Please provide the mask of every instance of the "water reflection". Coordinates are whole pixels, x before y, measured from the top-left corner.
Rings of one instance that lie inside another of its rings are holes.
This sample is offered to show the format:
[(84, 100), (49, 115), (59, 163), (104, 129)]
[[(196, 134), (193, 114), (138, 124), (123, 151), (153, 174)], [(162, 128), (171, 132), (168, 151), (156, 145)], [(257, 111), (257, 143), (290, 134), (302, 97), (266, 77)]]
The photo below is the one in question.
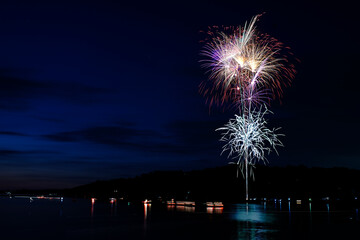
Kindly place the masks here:
[(289, 220), (289, 224), (291, 224), (291, 205), (290, 198), (288, 198), (288, 206)]
[(108, 199), (110, 200), (110, 212), (111, 216), (116, 216), (117, 210), (117, 202), (116, 198), (112, 198)]
[(145, 201), (144, 204), (144, 227), (143, 225), (144, 229), (144, 238), (146, 238), (147, 232), (147, 223), (149, 214), (151, 210), (151, 203), (148, 203), (148, 201)]
[(223, 207), (207, 207), (206, 210), (208, 214), (214, 214), (212, 213), (218, 214), (222, 214), (223, 212)]
[(272, 213), (265, 213), (263, 208), (259, 205), (255, 204), (235, 204), (234, 207), (235, 212), (232, 217), (234, 219), (238, 221), (247, 221), (259, 223), (270, 223), (274, 221), (274, 217)]
[(175, 209), (175, 205), (169, 204), (167, 206), (167, 210), (173, 211)]
[(151, 209), (151, 203), (144, 203), (144, 219), (145, 221), (148, 217), (148, 215)]
[(92, 198), (91, 201), (91, 216), (92, 218), (94, 214), (94, 210), (95, 198)]
[(177, 205), (176, 208), (177, 211), (188, 212), (195, 212), (195, 207), (193, 206), (185, 206)]
[(288, 205), (288, 210), (290, 214), (291, 211), (291, 202), (289, 200)]
[(312, 204), (313, 203), (309, 202), (309, 222), (310, 228), (312, 225)]
[(237, 239), (267, 239), (268, 233), (273, 232), (278, 230), (271, 230), (274, 228), (267, 226), (272, 224), (276, 219), (274, 214), (270, 212), (265, 212), (263, 205), (251, 204), (238, 204), (234, 206), (234, 212), (231, 218), (237, 221)]
[(326, 204), (328, 215), (328, 223), (330, 223), (330, 208), (329, 203)]

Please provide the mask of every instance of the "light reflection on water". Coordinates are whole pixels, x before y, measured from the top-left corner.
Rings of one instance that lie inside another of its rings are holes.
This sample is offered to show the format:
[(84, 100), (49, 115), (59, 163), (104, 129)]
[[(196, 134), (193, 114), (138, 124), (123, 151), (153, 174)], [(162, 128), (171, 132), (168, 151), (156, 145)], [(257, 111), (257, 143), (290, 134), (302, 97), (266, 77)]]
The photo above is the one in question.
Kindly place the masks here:
[(275, 215), (269, 212), (265, 212), (266, 208), (266, 204), (262, 205), (256, 204), (235, 204), (234, 207), (234, 211), (231, 216), (232, 219), (237, 221), (237, 234), (236, 239), (268, 239), (268, 233), (279, 231), (271, 227), (272, 228), (267, 227), (277, 220)]
[[(30, 231), (36, 236), (40, 234), (60, 233), (57, 239), (67, 239), (74, 240), (83, 239), (103, 239), (103, 235), (108, 235), (110, 239), (132, 239), (136, 240), (145, 239), (151, 240), (210, 239), (238, 240), (243, 239), (291, 239), (309, 236), (315, 233), (317, 238), (311, 239), (338, 239), (338, 235), (342, 236), (345, 232), (349, 235), (357, 233), (360, 226), (358, 205), (347, 211), (340, 211), (336, 204), (325, 202), (304, 202), (300, 205), (289, 201), (282, 201), (282, 209), (278, 200), (276, 208), (274, 202), (263, 202), (259, 204), (229, 204), (222, 208), (208, 208), (203, 205), (197, 207), (153, 204), (128, 204), (128, 202), (80, 200), (67, 199), (63, 202), (40, 199), (30, 202), (26, 199), (0, 199), (0, 224), (6, 237), (16, 235), (11, 239), (22, 239)], [(21, 233), (15, 230), (19, 228), (23, 229), (28, 228), (27, 232)], [(94, 238), (94, 234), (99, 238)]]
[(207, 207), (206, 210), (207, 213), (210, 214), (222, 214), (223, 212), (223, 207)]
[(148, 217), (148, 213), (149, 214), (148, 212), (151, 210), (151, 204), (149, 203), (144, 203), (144, 219), (145, 221)]
[(270, 223), (274, 221), (275, 220), (275, 216), (269, 212), (265, 212), (263, 207), (261, 206), (263, 205), (255, 204), (235, 204), (234, 207), (234, 212), (232, 216), (232, 218), (238, 221), (243, 221), (259, 223)]
[(195, 212), (195, 207), (191, 206), (183, 206), (177, 205), (176, 208), (177, 211), (186, 212)]
[(116, 216), (117, 212), (117, 200), (114, 198), (110, 198), (110, 215), (112, 216)]
[(91, 215), (92, 219), (94, 215), (94, 208), (95, 202), (96, 201), (92, 200), (91, 205)]
[(288, 203), (288, 207), (289, 219), (289, 224), (291, 224), (291, 203), (289, 199)]
[(171, 204), (172, 205), (168, 204), (167, 207), (168, 212), (169, 211), (173, 211), (175, 209), (175, 205)]
[(147, 224), (149, 213), (151, 210), (151, 203), (144, 203), (144, 233), (146, 236), (147, 228)]

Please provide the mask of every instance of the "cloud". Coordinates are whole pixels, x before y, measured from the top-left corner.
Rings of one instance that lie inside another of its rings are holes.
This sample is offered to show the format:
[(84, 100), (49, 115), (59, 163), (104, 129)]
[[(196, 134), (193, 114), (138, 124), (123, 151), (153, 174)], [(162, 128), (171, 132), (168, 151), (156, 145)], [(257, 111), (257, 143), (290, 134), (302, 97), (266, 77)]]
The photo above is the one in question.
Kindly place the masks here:
[(158, 137), (157, 133), (153, 131), (144, 130), (140, 130), (128, 127), (116, 126), (100, 126), (96, 127), (92, 127), (77, 131), (60, 132), (60, 133), (45, 135), (46, 138), (56, 141), (69, 142), (73, 142), (86, 140), (88, 141), (111, 145), (134, 140), (142, 139)]
[(40, 117), (34, 116), (35, 119), (37, 119), (48, 122), (57, 123), (63, 123), (65, 122), (64, 120), (48, 117)]
[(23, 111), (29, 109), (31, 106), (31, 101), (35, 99), (60, 99), (63, 101), (80, 104), (90, 104), (100, 101), (103, 95), (112, 93), (114, 90), (98, 87), (94, 87), (83, 84), (71, 82), (53, 82), (51, 81), (43, 82), (12, 76), (16, 74), (16, 72), (8, 72), (4, 70), (0, 70), (0, 109), (11, 111)]
[(27, 135), (22, 133), (9, 131), (0, 131), (0, 135), (4, 135), (17, 136), (29, 136)]
[(6, 76), (0, 71), (0, 109), (18, 111), (25, 110), (29, 108), (28, 102), (26, 100), (30, 95), (34, 94), (34, 90), (42, 88), (45, 86), (43, 84), (19, 78)]
[(90, 142), (99, 144), (108, 145), (125, 149), (145, 151), (162, 151), (172, 146), (165, 142), (164, 141), (165, 137), (160, 133), (155, 131), (149, 130), (143, 130), (134, 128), (127, 126), (98, 126), (75, 131), (61, 132), (53, 134), (46, 135), (42, 136), (50, 140), (54, 141), (63, 142)]
[(205, 156), (214, 152), (214, 146), (217, 152), (219, 134), (215, 132), (215, 129), (222, 125), (217, 122), (191, 122), (177, 121), (169, 124), (161, 131), (145, 130), (136, 128), (136, 126), (129, 124), (122, 126), (100, 126), (83, 129), (75, 131), (60, 132), (41, 136), (49, 140), (60, 142), (87, 142), (106, 145), (121, 149), (136, 151), (147, 152), (171, 154), (194, 154), (205, 153)]
[(220, 127), (221, 127), (223, 123), (219, 121), (173, 121), (166, 126), (169, 132), (173, 133), (173, 134), (179, 142), (193, 144), (203, 144), (213, 143), (214, 141), (219, 139), (219, 134), (215, 130)]
[(0, 158), (5, 157), (13, 156), (24, 155), (31, 155), (48, 154), (56, 154), (60, 153), (56, 151), (36, 150), (24, 151), (18, 150), (17, 150), (4, 149), (0, 150)]

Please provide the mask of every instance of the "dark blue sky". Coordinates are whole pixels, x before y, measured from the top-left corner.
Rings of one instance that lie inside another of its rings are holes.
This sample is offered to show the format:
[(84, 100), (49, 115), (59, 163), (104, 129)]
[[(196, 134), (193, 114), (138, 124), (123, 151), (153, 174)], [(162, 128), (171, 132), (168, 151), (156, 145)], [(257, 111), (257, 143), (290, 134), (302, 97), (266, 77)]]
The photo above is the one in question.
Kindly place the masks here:
[(357, 148), (359, 141), (359, 79), (357, 69), (359, 53), (357, 31), (359, 22), (353, 4), (306, 1), (308, 2), (232, 1), (127, 2), (113, 1), (1, 1), (0, 9), (0, 189), (17, 188), (71, 187), (97, 180), (133, 176), (155, 170), (199, 169), (227, 164), (227, 158), (219, 156), (221, 145), (218, 141), (220, 135), (213, 130), (225, 124), (233, 112), (214, 109), (210, 111), (203, 97), (198, 94), (198, 85), (207, 77), (199, 62), (204, 36), (201, 31), (212, 25), (237, 25), (242, 24), (258, 13), (266, 12), (258, 24), (259, 30), (270, 34), (288, 45), (301, 62), (297, 66), (298, 73), (291, 87), (286, 89), (282, 104), (274, 103), (271, 107), (274, 113), (269, 124), (275, 126), (281, 126), (285, 148), (279, 149), (280, 156), (269, 156), (270, 165), (298, 165), (327, 167), (340, 166), (360, 169), (360, 154)]

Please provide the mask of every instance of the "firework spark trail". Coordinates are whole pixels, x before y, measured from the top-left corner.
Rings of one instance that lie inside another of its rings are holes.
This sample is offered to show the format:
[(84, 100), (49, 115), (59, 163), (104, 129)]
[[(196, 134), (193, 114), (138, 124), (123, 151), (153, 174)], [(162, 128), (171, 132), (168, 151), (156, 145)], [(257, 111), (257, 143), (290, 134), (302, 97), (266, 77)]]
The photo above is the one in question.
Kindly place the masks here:
[[(268, 93), (268, 99), (282, 96), (282, 87), (288, 86), (295, 73), (294, 66), (289, 63), (287, 55), (280, 55), (283, 51), (284, 47), (282, 43), (266, 34), (261, 34), (256, 31), (255, 24), (258, 19), (257, 15), (251, 20), (249, 25), (245, 24), (243, 28), (227, 28), (223, 29), (234, 33), (227, 34), (219, 31), (218, 27), (216, 33), (211, 33), (212, 39), (206, 46), (202, 54), (206, 59), (202, 61), (204, 67), (208, 68), (209, 76), (209, 81), (205, 81), (200, 86), (200, 90), (206, 98), (210, 106), (214, 104), (223, 105), (227, 102), (232, 102), (239, 99), (239, 94), (235, 90), (244, 95), (240, 97), (244, 99), (248, 97), (246, 92), (250, 86), (253, 92), (260, 90)], [(260, 101), (255, 98), (256, 94), (251, 98), (255, 105)]]
[(264, 110), (260, 108), (260, 110), (254, 109), (248, 114), (235, 115), (235, 119), (232, 119), (223, 127), (216, 129), (216, 131), (224, 131), (220, 140), (227, 143), (223, 147), (222, 154), (228, 150), (228, 156), (237, 159), (237, 165), (243, 160), (246, 153), (250, 164), (253, 165), (258, 161), (267, 162), (266, 158), (266, 154), (269, 154), (273, 149), (277, 154), (276, 147), (279, 146), (283, 146), (282, 142), (279, 140), (279, 136), (283, 136), (283, 134), (277, 134), (278, 128), (272, 130), (266, 127), (267, 122), (264, 117), (266, 114), (271, 113), (265, 106)]
[[(269, 112), (265, 106), (265, 109), (254, 109), (246, 114), (244, 112), (239, 115), (235, 115), (235, 119), (231, 119), (224, 127), (217, 129), (217, 131), (224, 131), (220, 140), (227, 143), (223, 146), (222, 154), (228, 150), (228, 157), (236, 158), (237, 170), (237, 178), (240, 169), (245, 179), (246, 195), (246, 201), (249, 201), (248, 188), (248, 170), (250, 167), (250, 177), (254, 177), (253, 167), (255, 167), (256, 162), (260, 161), (267, 162), (265, 154), (269, 154), (273, 149), (277, 154), (276, 147), (279, 146), (283, 146), (282, 142), (280, 141), (278, 137), (283, 135), (275, 132), (279, 129), (268, 129), (266, 126), (267, 122), (263, 116)], [(244, 174), (244, 169), (245, 171), (245, 177)]]
[(202, 53), (207, 59), (203, 61), (203, 66), (209, 69), (209, 81), (204, 81), (200, 86), (200, 90), (211, 107), (214, 103), (223, 106), (229, 101), (238, 108), (239, 115), (235, 115), (235, 119), (231, 119), (224, 127), (217, 129), (217, 131), (225, 131), (220, 140), (226, 142), (221, 154), (228, 151), (228, 156), (237, 159), (238, 170), (241, 169), (246, 180), (246, 202), (248, 198), (248, 167), (253, 175), (252, 168), (258, 161), (267, 162), (265, 155), (268, 154), (278, 146), (284, 146), (278, 138), (283, 135), (275, 133), (278, 129), (269, 130), (266, 126), (267, 122), (264, 117), (269, 112), (266, 106), (273, 99), (282, 96), (282, 87), (289, 85), (295, 74), (294, 65), (289, 63), (287, 55), (280, 55), (284, 47), (282, 43), (266, 34), (261, 34), (256, 31), (255, 24), (259, 16), (258, 15), (242, 28), (229, 27), (224, 30), (233, 32), (228, 35), (216, 28), (216, 32), (208, 32), (212, 39), (206, 46)]

